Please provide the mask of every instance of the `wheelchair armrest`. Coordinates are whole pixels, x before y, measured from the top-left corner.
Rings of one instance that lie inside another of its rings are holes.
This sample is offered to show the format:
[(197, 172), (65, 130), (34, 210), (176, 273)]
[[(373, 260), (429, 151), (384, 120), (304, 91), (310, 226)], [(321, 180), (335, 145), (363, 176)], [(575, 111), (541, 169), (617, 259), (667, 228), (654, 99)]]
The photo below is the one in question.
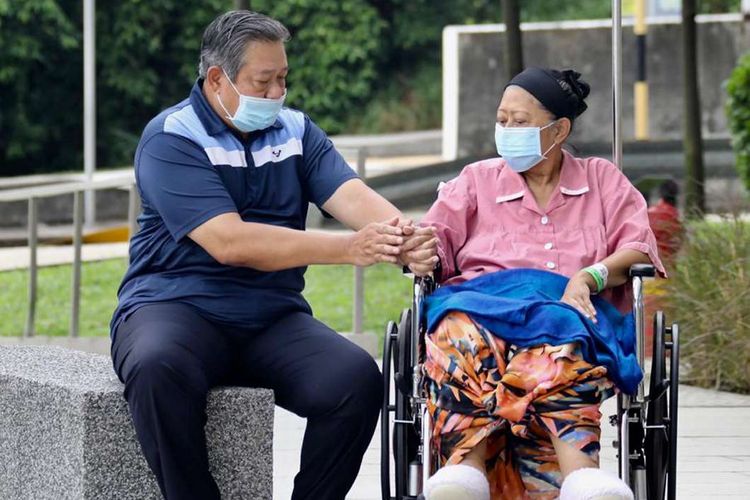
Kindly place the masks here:
[(419, 277), (413, 274), (410, 269), (406, 265), (402, 269), (402, 273), (406, 276), (413, 276), (415, 284), (417, 284), (422, 290), (424, 296), (428, 295), (434, 291), (437, 287), (436, 281), (434, 277), (429, 275), (423, 277)]
[(425, 297), (429, 295), (437, 289), (437, 285), (433, 277), (429, 275), (421, 277), (414, 275), (414, 283), (421, 291), (422, 297)]
[(651, 264), (635, 264), (630, 267), (629, 271), (629, 275), (631, 278), (638, 277), (642, 278), (647, 277), (655, 277), (656, 273), (655, 267)]

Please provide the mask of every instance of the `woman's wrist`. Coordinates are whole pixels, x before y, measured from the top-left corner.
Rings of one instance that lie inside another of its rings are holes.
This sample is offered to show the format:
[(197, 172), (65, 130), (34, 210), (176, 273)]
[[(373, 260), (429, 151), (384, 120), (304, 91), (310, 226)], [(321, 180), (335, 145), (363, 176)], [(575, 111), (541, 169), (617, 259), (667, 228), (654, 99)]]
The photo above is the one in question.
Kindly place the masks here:
[(593, 276), (588, 272), (584, 268), (577, 273), (577, 277), (585, 282), (589, 289), (591, 294), (595, 294), (598, 293), (598, 286), (597, 282)]
[(592, 289), (590, 285), (593, 294), (602, 292), (607, 287), (609, 271), (607, 267), (601, 263), (597, 263), (583, 269), (582, 272), (589, 275), (596, 286)]

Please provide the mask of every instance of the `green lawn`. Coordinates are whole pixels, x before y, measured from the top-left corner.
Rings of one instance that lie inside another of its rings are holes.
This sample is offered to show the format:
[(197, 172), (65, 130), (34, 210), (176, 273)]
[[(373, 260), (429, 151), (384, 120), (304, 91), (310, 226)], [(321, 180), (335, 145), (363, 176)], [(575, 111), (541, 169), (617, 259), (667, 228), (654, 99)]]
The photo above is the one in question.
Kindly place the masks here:
[[(122, 259), (85, 263), (82, 272), (82, 285), (80, 336), (99, 336), (108, 334), (108, 324), (116, 303), (116, 292), (126, 268), (126, 261)], [(352, 317), (353, 268), (348, 266), (311, 266), (306, 274), (307, 284), (305, 295), (310, 302), (317, 317), (338, 331), (352, 331)], [(393, 266), (379, 265), (365, 270), (365, 330), (381, 334), (388, 319), (397, 319), (401, 309), (409, 304), (411, 287), (410, 280), (402, 276), (400, 270)], [(70, 311), (71, 265), (40, 268), (36, 327), (38, 335), (68, 335)], [(27, 308), (28, 271), (23, 271), (0, 272), (0, 335), (20, 335), (24, 327)]]

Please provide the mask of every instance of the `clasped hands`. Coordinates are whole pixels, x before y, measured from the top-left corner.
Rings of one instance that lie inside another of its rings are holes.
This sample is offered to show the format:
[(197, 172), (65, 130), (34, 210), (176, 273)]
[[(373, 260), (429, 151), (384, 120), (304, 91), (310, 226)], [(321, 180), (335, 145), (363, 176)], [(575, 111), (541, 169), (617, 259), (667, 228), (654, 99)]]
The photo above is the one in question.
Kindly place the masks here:
[(411, 220), (395, 217), (385, 222), (368, 224), (350, 236), (347, 250), (354, 265), (361, 266), (367, 266), (381, 262), (387, 262), (408, 267), (415, 274), (421, 276), (428, 274), (434, 269), (438, 261), (437, 252), (437, 240), (434, 227), (423, 227), (415, 226)]

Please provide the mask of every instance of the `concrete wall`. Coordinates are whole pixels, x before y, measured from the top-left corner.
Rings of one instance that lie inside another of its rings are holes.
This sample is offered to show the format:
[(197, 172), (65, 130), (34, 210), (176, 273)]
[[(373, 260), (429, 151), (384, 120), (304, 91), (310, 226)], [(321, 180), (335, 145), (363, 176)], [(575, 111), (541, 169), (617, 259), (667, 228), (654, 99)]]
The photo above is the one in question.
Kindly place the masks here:
[[(505, 70), (503, 25), (447, 26), (443, 34), (443, 154), (446, 159), (494, 152), (493, 130), (496, 110), (502, 90), (508, 79)], [(611, 141), (612, 132), (611, 75), (611, 20), (551, 23), (529, 23), (523, 25), (524, 65), (577, 69), (593, 88), (588, 99), (589, 108), (576, 123), (572, 142)], [(729, 76), (739, 56), (750, 48), (740, 14), (698, 16), (700, 88), (703, 112), (703, 137), (724, 136), (728, 134), (724, 110), (725, 96), (722, 84)], [(650, 22), (648, 36), (647, 72), (650, 85), (650, 129), (653, 140), (680, 139), (682, 134), (682, 73), (681, 26), (677, 17)], [(633, 86), (635, 75), (635, 41), (631, 21), (625, 20), (623, 31), (623, 132), (625, 141), (633, 140)]]

